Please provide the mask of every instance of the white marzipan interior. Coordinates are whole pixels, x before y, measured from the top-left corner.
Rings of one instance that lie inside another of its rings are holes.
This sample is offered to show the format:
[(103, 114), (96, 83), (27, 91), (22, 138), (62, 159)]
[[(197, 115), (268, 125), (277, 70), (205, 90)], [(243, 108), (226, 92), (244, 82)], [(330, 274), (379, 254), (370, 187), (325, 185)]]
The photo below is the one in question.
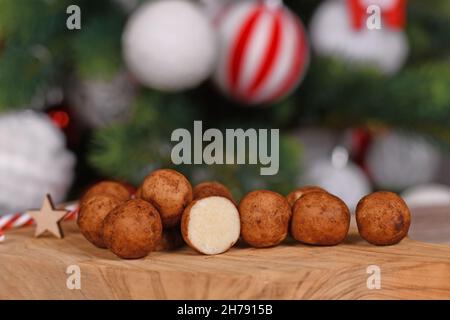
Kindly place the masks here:
[(222, 253), (229, 249), (238, 239), (240, 234), (240, 223), (239, 212), (233, 203), (228, 199), (221, 197), (214, 196), (198, 200), (196, 204), (191, 208), (188, 225), (188, 237), (192, 245), (199, 251), (205, 254), (217, 254)]

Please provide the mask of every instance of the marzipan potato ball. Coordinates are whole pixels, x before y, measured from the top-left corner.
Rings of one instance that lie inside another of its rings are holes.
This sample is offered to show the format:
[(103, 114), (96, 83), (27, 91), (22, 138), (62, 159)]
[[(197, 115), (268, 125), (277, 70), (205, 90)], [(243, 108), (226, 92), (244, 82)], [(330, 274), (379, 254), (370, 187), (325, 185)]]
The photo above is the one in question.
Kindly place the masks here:
[(156, 245), (155, 251), (169, 251), (177, 249), (181, 247), (185, 244), (184, 240), (182, 236), (180, 228), (176, 227), (171, 227), (173, 228), (169, 228), (163, 229), (161, 241)]
[(144, 257), (156, 249), (161, 240), (162, 234), (162, 223), (158, 212), (154, 206), (147, 202), (140, 199), (132, 199), (122, 204), (109, 213), (104, 222), (104, 228), (103, 233), (105, 243), (110, 250), (120, 258), (129, 259), (135, 259)]
[(90, 188), (87, 191), (82, 197), (80, 201), (80, 205), (88, 198), (94, 195), (102, 194), (106, 194), (114, 196), (120, 200), (125, 201), (130, 199), (130, 193), (128, 189), (122, 184), (118, 182), (112, 181), (103, 181), (94, 185)]
[(154, 172), (147, 176), (142, 184), (142, 199), (149, 202), (154, 205), (160, 214), (164, 227), (171, 227), (176, 225), (180, 222), (182, 213), (185, 208), (193, 199), (193, 193), (191, 184), (184, 175), (176, 171), (168, 169), (161, 169)]
[(342, 200), (335, 196), (325, 192), (311, 192), (302, 196), (301, 200), (297, 201), (294, 206), (291, 224), (291, 234), (296, 240), (306, 244), (317, 245), (336, 245), (344, 240), (348, 233), (350, 222), (350, 213), (348, 208)]
[(294, 206), (295, 202), (299, 199), (304, 195), (311, 192), (327, 192), (327, 191), (320, 187), (316, 186), (305, 186), (296, 189), (287, 195), (287, 200), (291, 206), (292, 207)]
[(218, 196), (213, 196), (195, 200), (186, 208), (182, 216), (181, 229), (183, 237), (187, 244), (192, 248), (201, 253), (211, 255), (223, 253), (233, 246), (239, 238), (240, 232), (240, 220), (239, 213), (234, 203), (227, 198)]
[(124, 202), (120, 199), (109, 194), (100, 194), (96, 195), (93, 195), (88, 198), (81, 204), (77, 221), (80, 231), (85, 237), (85, 238), (96, 246), (102, 248), (106, 248), (103, 238), (103, 222), (106, 216), (114, 209)]
[(378, 245), (392, 245), (401, 241), (408, 233), (411, 221), (411, 217), (409, 209), (403, 199), (396, 194), (391, 192), (380, 191), (368, 195), (362, 198), (359, 202), (356, 209), (356, 219), (359, 232), (362, 237), (371, 244)]
[(264, 190), (258, 190), (249, 193), (242, 199), (239, 205), (239, 210), (241, 222), (241, 235), (244, 241), (250, 245), (256, 247), (268, 247), (277, 245), (285, 239), (288, 232), (289, 222), (291, 215), (291, 208), (285, 197), (275, 192)]
[(212, 182), (204, 182), (199, 184), (195, 186), (193, 191), (194, 197), (194, 199), (199, 199), (212, 196), (219, 196), (227, 198), (234, 202), (233, 196), (232, 195), (228, 188), (222, 184), (214, 181), (210, 181)]

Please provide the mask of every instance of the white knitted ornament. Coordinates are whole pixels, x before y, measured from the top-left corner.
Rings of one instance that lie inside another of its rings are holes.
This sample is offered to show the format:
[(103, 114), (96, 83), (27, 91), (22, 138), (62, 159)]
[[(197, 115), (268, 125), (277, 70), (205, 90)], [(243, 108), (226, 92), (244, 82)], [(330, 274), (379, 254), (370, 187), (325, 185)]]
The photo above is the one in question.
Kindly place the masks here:
[(16, 211), (20, 211), (39, 207), (46, 193), (50, 193), (56, 204), (63, 201), (73, 179), (75, 159), (74, 155), (65, 148), (65, 136), (51, 121), (45, 114), (29, 111), (1, 114), (0, 119), (0, 214)]

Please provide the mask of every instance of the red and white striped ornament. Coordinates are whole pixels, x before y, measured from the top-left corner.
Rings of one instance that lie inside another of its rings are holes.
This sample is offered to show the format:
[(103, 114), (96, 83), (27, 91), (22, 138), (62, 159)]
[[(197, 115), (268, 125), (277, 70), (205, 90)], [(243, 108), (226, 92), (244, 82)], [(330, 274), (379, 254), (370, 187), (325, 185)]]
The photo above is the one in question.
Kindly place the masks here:
[(262, 104), (274, 102), (286, 96), (299, 84), (307, 68), (309, 61), (309, 46), (306, 33), (301, 20), (279, 1), (275, 0), (267, 0), (265, 1), (247, 1), (234, 3), (225, 8), (215, 19), (215, 24), (218, 29), (220, 40), (220, 51), (218, 65), (215, 75), (215, 81), (221, 90), (231, 97), (247, 104)]

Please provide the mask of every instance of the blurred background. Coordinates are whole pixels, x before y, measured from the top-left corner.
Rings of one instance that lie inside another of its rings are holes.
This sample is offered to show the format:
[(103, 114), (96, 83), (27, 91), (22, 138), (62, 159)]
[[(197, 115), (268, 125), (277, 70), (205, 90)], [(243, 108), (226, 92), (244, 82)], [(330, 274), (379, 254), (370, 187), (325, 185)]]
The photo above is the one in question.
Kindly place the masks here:
[[(47, 191), (58, 202), (77, 199), (88, 186), (102, 179), (115, 179), (137, 186), (151, 170), (165, 166), (180, 170), (195, 183), (206, 180), (217, 180), (229, 186), (237, 199), (252, 189), (267, 188), (286, 194), (295, 187), (307, 184), (319, 185), (340, 196), (353, 208), (361, 197), (373, 190), (386, 189), (401, 193), (412, 207), (446, 207), (450, 202), (450, 2), (446, 0), (326, 0), (322, 1), (184, 0), (78, 0), (0, 0), (0, 213), (7, 213), (38, 207)], [(193, 131), (193, 120), (203, 120), (203, 128), (280, 128), (280, 172), (274, 176), (260, 176), (259, 165), (173, 165), (170, 159), (172, 131), (179, 127)], [(381, 29), (366, 10), (372, 3), (381, 8)], [(450, 210), (444, 209), (440, 219), (448, 222)]]

